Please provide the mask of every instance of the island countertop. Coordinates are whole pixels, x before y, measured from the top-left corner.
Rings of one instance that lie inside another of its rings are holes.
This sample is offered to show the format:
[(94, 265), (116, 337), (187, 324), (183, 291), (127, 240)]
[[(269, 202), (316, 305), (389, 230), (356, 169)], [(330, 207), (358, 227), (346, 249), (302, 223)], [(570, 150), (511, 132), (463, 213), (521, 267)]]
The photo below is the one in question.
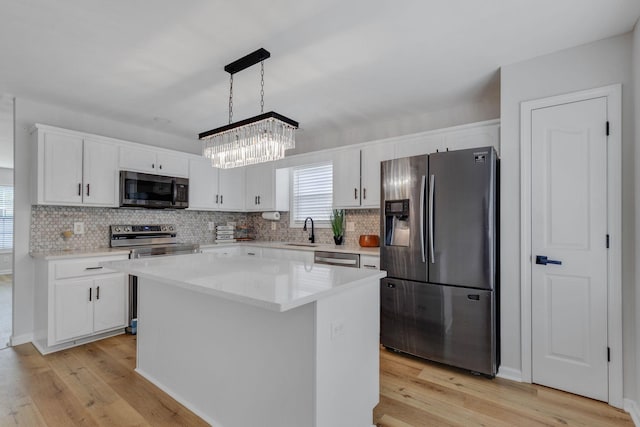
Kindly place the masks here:
[(145, 277), (194, 291), (279, 312), (286, 311), (347, 290), (386, 276), (386, 272), (382, 271), (332, 266), (277, 259), (261, 258), (246, 256), (223, 256), (213, 253), (204, 253), (164, 257), (107, 262), (102, 264), (114, 270), (145, 278)]

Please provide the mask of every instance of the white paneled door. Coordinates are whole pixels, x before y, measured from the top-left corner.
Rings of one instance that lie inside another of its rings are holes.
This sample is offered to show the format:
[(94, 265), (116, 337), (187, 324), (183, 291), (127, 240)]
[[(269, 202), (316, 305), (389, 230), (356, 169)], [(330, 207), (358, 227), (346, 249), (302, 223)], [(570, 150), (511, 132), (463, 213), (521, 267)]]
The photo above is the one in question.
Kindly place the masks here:
[(591, 99), (532, 110), (531, 211), (532, 278), (532, 382), (605, 401), (608, 401), (607, 292), (607, 97)]

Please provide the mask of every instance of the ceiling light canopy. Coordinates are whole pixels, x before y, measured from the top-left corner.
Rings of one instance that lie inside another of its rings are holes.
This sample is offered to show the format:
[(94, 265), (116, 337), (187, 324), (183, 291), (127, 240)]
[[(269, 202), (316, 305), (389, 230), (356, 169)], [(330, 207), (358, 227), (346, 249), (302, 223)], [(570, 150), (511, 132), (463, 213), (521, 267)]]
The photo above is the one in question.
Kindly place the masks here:
[[(269, 52), (261, 48), (225, 66), (224, 70), (230, 73), (229, 116), (229, 124), (199, 134), (199, 139), (203, 141), (203, 155), (211, 160), (213, 166), (226, 169), (277, 160), (285, 157), (285, 150), (295, 147), (295, 131), (298, 127), (298, 122), (272, 111), (264, 114), (264, 60), (270, 57)], [(261, 65), (261, 114), (256, 116), (233, 123), (233, 75), (238, 72), (258, 63), (259, 61)]]

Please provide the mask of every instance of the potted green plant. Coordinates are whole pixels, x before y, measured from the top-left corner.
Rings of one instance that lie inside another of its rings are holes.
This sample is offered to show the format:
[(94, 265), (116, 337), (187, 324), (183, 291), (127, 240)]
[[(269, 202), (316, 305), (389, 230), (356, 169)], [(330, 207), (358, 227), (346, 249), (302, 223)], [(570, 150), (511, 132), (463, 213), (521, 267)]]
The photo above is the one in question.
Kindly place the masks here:
[(334, 209), (331, 216), (330, 220), (333, 234), (334, 241), (336, 245), (340, 245), (343, 243), (344, 235), (344, 229), (345, 209)]

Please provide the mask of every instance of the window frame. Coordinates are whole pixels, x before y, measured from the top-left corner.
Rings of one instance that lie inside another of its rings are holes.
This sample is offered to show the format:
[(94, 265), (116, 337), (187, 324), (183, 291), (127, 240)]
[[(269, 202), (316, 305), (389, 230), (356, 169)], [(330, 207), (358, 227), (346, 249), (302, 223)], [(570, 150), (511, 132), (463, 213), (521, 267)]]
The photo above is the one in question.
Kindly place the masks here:
[[(304, 221), (295, 221), (295, 212), (294, 207), (295, 195), (294, 191), (295, 183), (294, 175), (296, 170), (324, 166), (331, 166), (331, 205), (329, 209), (333, 209), (333, 179), (334, 175), (333, 170), (334, 164), (332, 160), (325, 161), (305, 164), (291, 167), (289, 171), (289, 192), (290, 196), (289, 205), (289, 228), (294, 228), (301, 229), (304, 225)], [(318, 229), (330, 229), (331, 227), (330, 220), (316, 220), (314, 217), (314, 228)]]

